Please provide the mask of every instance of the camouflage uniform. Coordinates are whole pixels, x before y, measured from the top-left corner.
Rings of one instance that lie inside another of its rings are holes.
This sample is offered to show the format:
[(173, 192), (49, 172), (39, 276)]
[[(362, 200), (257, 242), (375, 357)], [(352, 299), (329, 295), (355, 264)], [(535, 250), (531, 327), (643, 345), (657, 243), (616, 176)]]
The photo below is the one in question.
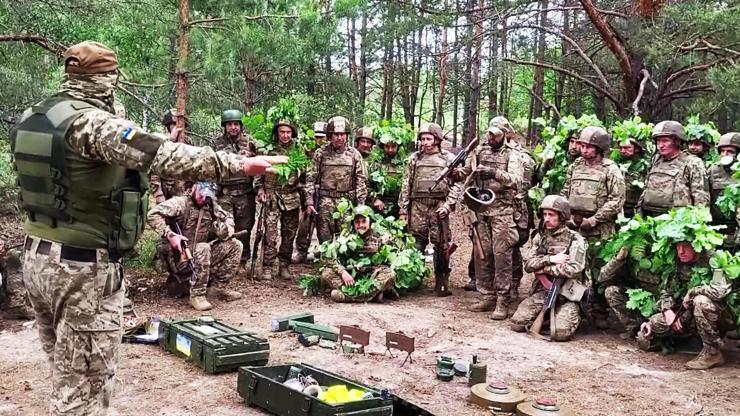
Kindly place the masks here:
[[(577, 279), (582, 282), (586, 261), (587, 243), (581, 235), (562, 224), (555, 230), (541, 229), (532, 242), (530, 252), (524, 266), (526, 271), (537, 274), (543, 274), (549, 278)], [(554, 331), (550, 335), (553, 340), (566, 341), (570, 339), (576, 331), (580, 323), (579, 303), (570, 301), (559, 295), (556, 303), (555, 312), (556, 321)], [(542, 309), (547, 291), (538, 278), (534, 278), (531, 294), (521, 302), (511, 319), (512, 327), (516, 326), (521, 329), (532, 324)], [(571, 257), (567, 263), (557, 265), (550, 263), (549, 256), (565, 252)]]
[(312, 169), (308, 177), (307, 185), (308, 193), (307, 198), (312, 201), (314, 193), (318, 194), (318, 205), (316, 209), (318, 213), (316, 228), (320, 243), (331, 240), (340, 230), (339, 222), (332, 217), (338, 203), (342, 198), (346, 198), (355, 204), (364, 204), (367, 197), (367, 178), (363, 158), (355, 148), (347, 146), (341, 149), (334, 149), (331, 142), (324, 147), (317, 150), (314, 156)]
[[(254, 226), (256, 209), (255, 192), (253, 188), (253, 179), (249, 177), (241, 177), (222, 182), (218, 200), (222, 208), (233, 215), (236, 226), (235, 231), (247, 231), (237, 239), (243, 244), (242, 261), (248, 260), (251, 255), (250, 244), (251, 232)], [(256, 155), (256, 148), (251, 137), (243, 132), (236, 142), (225, 134), (214, 139), (214, 147), (218, 150), (250, 157)]]
[[(484, 260), (476, 259), (476, 279), (477, 289), (487, 303), (496, 298), (496, 311), (493, 316), (494, 319), (505, 319), (507, 315), (506, 309), (509, 302), (512, 279), (513, 250), (519, 238), (515, 221), (515, 215), (521, 208), (517, 199), (521, 189), (524, 170), (520, 154), (509, 140), (505, 139), (497, 149), (489, 143), (482, 144), (469, 156), (463, 171), (465, 175), (475, 175), (479, 187), (491, 190), (495, 193), (494, 202), (476, 213), (477, 221), (475, 226), (482, 245)], [(479, 167), (493, 169), (492, 174), (483, 179), (481, 177), (482, 173), (476, 171)], [(496, 134), (503, 136), (503, 132), (494, 127)]]
[(23, 254), (23, 249), (13, 249), (3, 254), (4, 246), (0, 251), (0, 278), (2, 281), (2, 293), (0, 293), (0, 300), (6, 317), (14, 319), (34, 319), (34, 314), (27, 293), (23, 283), (22, 262)]
[[(719, 231), (726, 235), (723, 247), (734, 252), (738, 244), (737, 223), (733, 217), (724, 215), (719, 209), (716, 204), (717, 199), (722, 195), (725, 188), (729, 186), (737, 183), (737, 179), (733, 178), (731, 166), (735, 161), (737, 157), (724, 156), (719, 163), (710, 167), (707, 172), (711, 202), (710, 207), (714, 224), (725, 225), (724, 229)], [(728, 133), (721, 136), (718, 142), (717, 147), (718, 151), (723, 152), (723, 148), (732, 147), (735, 149), (736, 153), (740, 153), (740, 133)], [(729, 157), (731, 160), (724, 160)]]
[[(110, 402), (121, 339), (121, 322), (124, 293), (123, 275), (119, 249), (131, 249), (143, 225), (147, 196), (143, 184), (139, 191), (124, 194), (127, 205), (136, 203), (140, 214), (121, 224), (114, 236), (93, 234), (87, 226), (110, 227), (104, 221), (92, 223), (96, 215), (115, 220), (118, 213), (107, 211), (74, 211), (70, 220), (56, 222), (57, 228), (49, 225), (60, 212), (49, 210), (43, 215), (30, 212), (25, 224), (27, 235), (23, 265), (24, 283), (35, 312), (41, 343), (51, 365), (51, 414), (104, 414)], [(63, 179), (71, 183), (66, 195), (54, 195), (60, 201), (67, 196), (82, 199), (95, 197), (95, 202), (108, 204), (109, 200), (96, 199), (98, 194), (109, 194), (120, 178), (135, 177), (137, 171), (175, 178), (220, 180), (244, 174), (244, 158), (171, 142), (161, 135), (148, 133), (130, 122), (111, 114), (112, 92), (117, 78), (115, 54), (104, 46), (93, 42), (85, 42), (69, 48), (64, 56), (67, 72), (60, 92), (26, 111), (10, 135), (19, 176), (33, 174), (23, 162), (31, 149), (42, 150), (51, 136), (55, 143), (60, 136), (62, 147), (50, 152), (62, 151), (61, 155), (48, 163), (59, 163), (65, 159), (72, 170)], [(65, 110), (73, 115), (64, 119), (55, 118), (64, 112), (38, 113), (56, 102), (52, 110)], [(77, 175), (99, 174), (100, 181), (75, 182)], [(45, 135), (34, 133), (52, 125), (49, 116), (57, 122), (55, 133)], [(24, 197), (22, 205), (27, 211), (45, 199), (32, 200)], [(21, 181), (21, 195), (27, 194), (28, 184)], [(60, 203), (56, 206), (63, 214), (68, 205)], [(85, 245), (69, 244), (84, 239), (91, 241)], [(37, 171), (38, 180), (44, 180), (46, 172)], [(88, 218), (78, 222), (77, 217)]]
[(645, 182), (645, 188), (637, 204), (637, 208), (644, 216), (656, 216), (662, 214), (675, 207), (688, 206), (709, 206), (710, 198), (706, 185), (707, 183), (705, 169), (701, 159), (683, 151), (668, 161), (659, 155), (655, 156)]
[[(166, 178), (161, 178), (156, 175), (151, 175), (150, 180), (151, 192), (156, 204), (158, 204), (175, 196), (184, 196), (189, 195), (193, 184), (193, 181), (184, 181)], [(170, 133), (170, 127), (176, 123), (175, 118), (177, 115), (177, 110), (173, 108), (167, 111), (163, 117), (162, 122), (166, 133)], [(187, 118), (185, 124), (187, 125)]]
[[(287, 277), (293, 249), (293, 245), (299, 224), (299, 217), (302, 197), (305, 192), (303, 186), (305, 182), (305, 173), (297, 174), (293, 173), (285, 184), (280, 184), (276, 174), (269, 174), (256, 178), (255, 187), (258, 193), (265, 192), (267, 196), (264, 213), (265, 217), (264, 248), (263, 267), (272, 267), (277, 256), (280, 266), (280, 272), (283, 277)], [(269, 155), (288, 155), (290, 148), (278, 143)], [(280, 236), (280, 245), (278, 250), (277, 244), (278, 236)]]
[[(332, 299), (338, 302), (367, 302), (373, 300), (379, 295), (389, 290), (393, 290), (394, 278), (394, 274), (390, 267), (385, 265), (372, 267), (372, 271), (368, 270), (360, 270), (358, 273), (370, 272), (370, 278), (375, 280), (376, 284), (375, 288), (367, 294), (362, 296), (350, 296), (341, 292), (341, 287), (345, 285), (341, 278), (342, 273), (347, 270), (338, 261), (327, 265), (322, 272), (321, 277), (321, 286), (323, 291), (327, 294), (331, 294)], [(356, 256), (354, 258), (359, 259), (371, 257), (378, 252), (384, 243), (382, 237), (370, 229), (366, 234), (361, 236), (364, 245), (355, 252)]]
[[(212, 211), (208, 204), (198, 207), (190, 196), (179, 196), (170, 199), (158, 205), (149, 211), (147, 221), (150, 227), (158, 234), (166, 238), (168, 234), (175, 232), (168, 224), (175, 222), (180, 225), (183, 235), (188, 238), (188, 243), (193, 251), (195, 270), (197, 280), (190, 290), (191, 296), (204, 296), (208, 286), (225, 287), (229, 284), (230, 280), (237, 275), (243, 247), (240, 241), (229, 236), (229, 227), (234, 230), (234, 220), (230, 213), (224, 210), (214, 201)], [(172, 263), (177, 265), (180, 259), (178, 254), (171, 251)]]
[[(370, 171), (382, 171), (386, 177), (389, 177), (400, 182), (402, 180), (405, 161), (396, 157), (390, 158), (383, 153), (383, 157), (371, 167)], [(378, 196), (379, 190), (377, 189), (373, 189), (373, 182), (370, 183), (371, 190), (373, 195), (378, 195), (377, 199), (381, 200), (385, 206), (385, 211), (384, 215), (390, 215), (398, 219), (400, 213), (398, 205), (398, 201), (400, 193), (400, 189), (395, 191), (386, 190), (384, 194)]]

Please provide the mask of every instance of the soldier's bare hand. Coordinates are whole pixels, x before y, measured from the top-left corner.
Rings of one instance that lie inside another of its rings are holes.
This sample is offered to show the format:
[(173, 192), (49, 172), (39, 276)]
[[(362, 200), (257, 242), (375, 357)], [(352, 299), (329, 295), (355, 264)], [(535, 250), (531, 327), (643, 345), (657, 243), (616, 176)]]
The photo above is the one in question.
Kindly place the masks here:
[(556, 264), (563, 264), (569, 261), (569, 255), (563, 252), (550, 256), (550, 258), (549, 259), (551, 263)]
[(440, 208), (436, 210), (436, 213), (440, 219), (442, 219), (446, 218), (449, 214), (450, 211), (445, 207), (440, 207)]
[(354, 279), (351, 274), (350, 275), (347, 271), (343, 271), (341, 275), (341, 278), (345, 285), (349, 286), (353, 286), (355, 283)]
[(259, 203), (263, 203), (267, 202), (267, 193), (261, 190), (257, 193), (257, 202)]
[(452, 182), (459, 182), (465, 179), (463, 168), (456, 168), (450, 173), (449, 177)]
[(629, 251), (626, 246), (625, 248), (624, 245), (619, 251), (616, 257), (617, 260), (622, 261), (626, 259), (629, 253)]
[(682, 303), (685, 309), (688, 309), (690, 306), (692, 302), (692, 298), (690, 294), (690, 292), (687, 292), (682, 301)]
[(170, 140), (175, 142), (178, 141), (178, 138), (180, 134), (181, 129), (177, 127), (174, 127), (170, 132), (169, 136)]
[(590, 218), (585, 218), (581, 221), (580, 228), (584, 230), (590, 230), (594, 227), (596, 223), (594, 218), (592, 217), (588, 217)]
[(306, 212), (310, 215), (315, 215), (318, 213), (313, 205), (308, 205), (306, 208)]
[(408, 223), (408, 215), (405, 213), (400, 213), (399, 215), (399, 219), (407, 223)]
[(384, 203), (380, 199), (376, 199), (373, 203), (373, 208), (378, 211), (382, 212), (383, 211), (385, 207)]
[(679, 318), (678, 320), (675, 312), (669, 309), (665, 311), (664, 310), (663, 315), (666, 323), (671, 324), (671, 327), (675, 332), (680, 333), (682, 330), (682, 326)]
[(476, 170), (480, 179), (485, 180), (494, 178), (495, 174), (495, 169), (487, 166), (478, 166)]
[(641, 325), (640, 329), (643, 334), (644, 338), (648, 339), (652, 338), (652, 330), (650, 322), (643, 322)]
[(254, 157), (249, 157), (244, 159), (242, 166), (243, 172), (249, 176), (257, 176), (266, 173), (276, 173), (276, 170), (271, 166), (279, 164), (283, 164), (288, 162), (288, 156), (256, 156)]
[(184, 236), (179, 234), (173, 233), (167, 237), (171, 249), (181, 253), (182, 251), (182, 242), (185, 241), (187, 242), (189, 240)]

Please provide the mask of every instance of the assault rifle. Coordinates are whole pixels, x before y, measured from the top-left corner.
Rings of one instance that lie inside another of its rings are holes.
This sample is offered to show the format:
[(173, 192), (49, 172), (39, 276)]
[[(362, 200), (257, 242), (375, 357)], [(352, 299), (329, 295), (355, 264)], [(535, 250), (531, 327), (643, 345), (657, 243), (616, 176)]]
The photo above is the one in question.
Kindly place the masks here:
[[(190, 272), (189, 282), (191, 287), (193, 287), (197, 281), (197, 276), (193, 256), (188, 243), (186, 240), (181, 240), (180, 263), (186, 262), (188, 269)], [(181, 228), (178, 222), (174, 221), (175, 232), (180, 235), (183, 235)]]
[[(542, 308), (529, 330), (530, 334), (536, 337), (550, 341), (555, 331), (555, 311), (557, 298), (561, 287), (564, 281), (564, 278), (555, 278), (551, 283), (546, 276), (541, 274), (535, 275), (548, 290), (546, 294)], [(540, 334), (544, 321), (545, 313), (549, 310), (550, 314), (550, 337), (546, 338)]]
[(473, 250), (475, 255), (481, 260), (485, 260), (485, 256), (479, 234), (476, 228), (477, 220), (474, 212), (467, 210), (463, 214), (463, 219), (464, 225), (468, 228), (470, 237), (473, 244)]
[[(310, 217), (309, 227), (308, 234), (309, 246), (311, 241), (313, 233), (317, 223), (318, 217), (318, 212), (314, 213), (309, 213)], [(318, 192), (314, 192), (312, 197), (314, 210), (318, 210)]]
[(259, 247), (263, 239), (264, 235), (265, 220), (264, 216), (265, 212), (265, 205), (267, 204), (262, 204), (260, 208), (256, 234), (254, 244), (252, 248), (251, 258), (250, 275), (251, 279), (255, 279), (254, 275)]
[(476, 137), (468, 143), (468, 145), (464, 148), (457, 154), (455, 158), (442, 172), (436, 179), (435, 182), (429, 189), (430, 192), (434, 191), (439, 185), (442, 181), (448, 178), (450, 174), (463, 164), (468, 154), (476, 148), (479, 143), (479, 138)]
[(443, 220), (438, 222), (440, 243), (434, 245), (433, 261), (435, 277), (435, 291), (438, 296), (447, 296), (450, 294), (449, 289), (449, 276), (451, 269), (449, 266), (449, 260), (452, 254), (456, 251), (457, 247), (455, 243), (449, 241), (447, 233), (443, 224)]

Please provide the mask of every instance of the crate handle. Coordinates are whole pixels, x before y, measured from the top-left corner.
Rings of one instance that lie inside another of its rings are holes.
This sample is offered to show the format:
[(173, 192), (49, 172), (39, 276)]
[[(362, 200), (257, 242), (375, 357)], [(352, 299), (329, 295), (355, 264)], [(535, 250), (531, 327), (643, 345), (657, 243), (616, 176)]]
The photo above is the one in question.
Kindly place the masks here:
[(257, 378), (253, 378), (250, 380), (249, 387), (248, 385), (249, 390), (255, 390), (258, 383), (258, 379)]
[(312, 403), (312, 399), (309, 397), (305, 397), (304, 400), (304, 402), (301, 408), (301, 410), (304, 414), (308, 414), (310, 410)]

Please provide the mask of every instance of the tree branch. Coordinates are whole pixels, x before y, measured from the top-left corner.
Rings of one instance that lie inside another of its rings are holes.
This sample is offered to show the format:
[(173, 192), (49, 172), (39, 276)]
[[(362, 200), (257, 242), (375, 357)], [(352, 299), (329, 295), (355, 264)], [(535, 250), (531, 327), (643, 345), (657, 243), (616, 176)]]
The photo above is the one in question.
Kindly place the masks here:
[[(643, 96), (646, 84), (649, 80), (652, 81), (651, 75), (648, 70), (643, 68), (641, 71), (643, 78), (640, 84), (638, 94), (632, 105), (633, 113), (636, 117), (640, 114), (639, 108), (639, 104)], [(657, 89), (658, 87), (653, 80), (652, 85)]]
[(122, 86), (119, 82), (116, 86), (116, 88), (117, 88), (125, 93), (129, 96), (133, 98), (153, 114), (160, 116), (158, 115), (160, 115), (158, 111), (157, 111), (149, 105), (142, 99), (135, 94), (130, 91)]
[(689, 92), (704, 91), (712, 91), (713, 89), (710, 84), (700, 84), (678, 89), (667, 93), (660, 97), (662, 99), (670, 98), (682, 94)]
[(31, 34), (24, 32), (19, 33), (0, 34), (0, 42), (5, 42), (16, 41), (26, 43), (33, 43), (51, 52), (58, 57), (61, 57), (66, 49), (64, 45), (53, 41), (44, 36), (35, 34)]
[(728, 58), (723, 58), (717, 60), (702, 64), (686, 67), (682, 69), (675, 72), (666, 78), (665, 84), (668, 85), (677, 80), (683, 76), (691, 74), (695, 72), (702, 71), (710, 68), (720, 63), (731, 60)]
[(569, 76), (575, 78), (588, 85), (603, 95), (615, 104), (615, 105), (621, 114), (623, 109), (622, 104), (610, 91), (597, 84), (578, 74), (569, 70), (550, 64), (538, 62), (520, 60), (512, 58), (503, 58), (503, 60), (514, 63), (524, 65), (538, 66), (552, 70)]
[(558, 119), (562, 118), (560, 113), (556, 107), (552, 104), (543, 99), (543, 98), (534, 92), (533, 89), (526, 86), (517, 82), (513, 82), (513, 85), (515, 85), (525, 89), (526, 90), (545, 107), (550, 109), (554, 112)]

